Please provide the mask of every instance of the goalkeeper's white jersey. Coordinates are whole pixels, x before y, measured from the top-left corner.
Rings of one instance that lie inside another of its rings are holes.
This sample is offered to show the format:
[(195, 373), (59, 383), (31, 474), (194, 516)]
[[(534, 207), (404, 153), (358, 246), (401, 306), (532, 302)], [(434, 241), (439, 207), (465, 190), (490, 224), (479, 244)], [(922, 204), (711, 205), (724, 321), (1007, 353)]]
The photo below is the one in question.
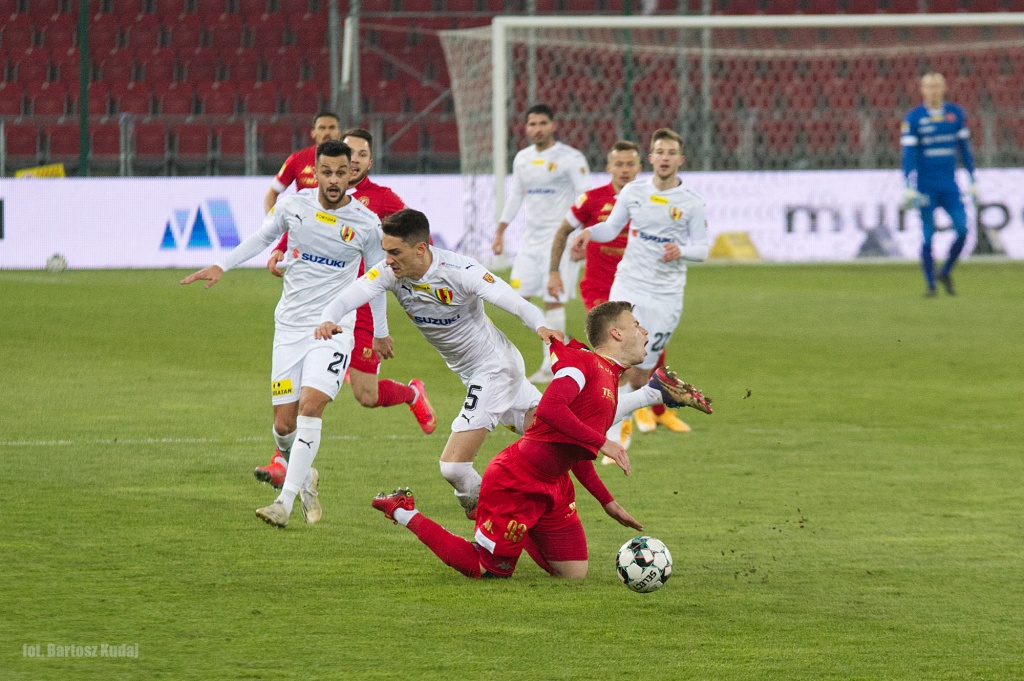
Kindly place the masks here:
[(227, 269), (242, 263), (288, 232), (289, 264), (284, 276), (283, 291), (275, 312), (275, 321), (280, 329), (303, 329), (318, 326), (323, 309), (347, 286), (357, 279), (360, 262), (375, 263), (384, 258), (385, 254), (381, 246), (382, 232), (380, 219), (358, 200), (351, 200), (343, 208), (324, 210), (318, 199), (318, 189), (311, 188), (280, 199), (265, 219), (260, 230), (230, 253), (221, 266)]
[[(491, 273), (473, 258), (441, 249), (431, 247), (432, 264), (420, 280), (396, 277), (391, 268), (382, 262), (366, 272), (359, 282), (373, 296), (388, 290), (392, 291), (414, 324), (430, 344), (441, 354), (449, 368), (465, 380), (483, 368), (497, 364), (526, 375), (522, 356), (512, 343), (487, 317), (483, 304), (484, 300), (505, 308), (510, 300), (522, 300), (505, 281)], [(537, 319), (532, 322), (535, 328), (544, 323), (538, 311)]]
[(525, 231), (522, 245), (519, 250), (550, 249), (551, 242), (566, 213), (579, 195), (592, 188), (586, 159), (579, 150), (557, 141), (553, 146), (538, 152), (534, 144), (518, 152), (513, 162), (513, 174), (511, 187), (500, 221), (508, 223), (515, 218), (521, 204), (525, 202)]
[(630, 289), (650, 292), (657, 295), (683, 295), (686, 278), (687, 260), (685, 256), (669, 262), (662, 261), (666, 243), (675, 242), (685, 252), (689, 246), (704, 251), (701, 261), (707, 254), (708, 238), (705, 201), (700, 195), (682, 184), (669, 190), (658, 190), (653, 183), (653, 177), (633, 181), (622, 189), (604, 228), (617, 234), (629, 222), (630, 234), (622, 260), (618, 265), (615, 278)]

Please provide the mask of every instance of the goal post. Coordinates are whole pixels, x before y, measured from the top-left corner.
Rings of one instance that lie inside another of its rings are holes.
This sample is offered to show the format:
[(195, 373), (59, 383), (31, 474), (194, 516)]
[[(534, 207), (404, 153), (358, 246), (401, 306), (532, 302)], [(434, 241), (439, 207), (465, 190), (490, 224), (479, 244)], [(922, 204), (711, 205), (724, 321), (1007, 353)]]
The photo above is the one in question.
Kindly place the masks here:
[(559, 126), (558, 138), (584, 152), (595, 172), (604, 169), (603, 155), (616, 139), (627, 138), (644, 146), (656, 127), (671, 127), (684, 135), (689, 170), (774, 170), (899, 168), (898, 125), (906, 111), (920, 101), (916, 81), (927, 70), (943, 71), (950, 83), (950, 100), (964, 105), (971, 123), (979, 166), (1024, 164), (1024, 13), (980, 13), (976, 14), (709, 16), (498, 16), (489, 27), (441, 32), (455, 103), (466, 192), (466, 250), (483, 255), (504, 201), (511, 156), (520, 145), (526, 108), (541, 101), (553, 106)]

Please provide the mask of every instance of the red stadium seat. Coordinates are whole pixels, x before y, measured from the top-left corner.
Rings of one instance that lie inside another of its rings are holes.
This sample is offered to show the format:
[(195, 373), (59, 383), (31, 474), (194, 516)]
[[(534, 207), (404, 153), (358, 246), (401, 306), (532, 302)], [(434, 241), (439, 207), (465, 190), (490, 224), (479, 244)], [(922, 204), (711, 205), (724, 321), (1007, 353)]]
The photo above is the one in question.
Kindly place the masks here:
[(476, 4), (475, 0), (445, 0), (445, 9), (449, 12), (476, 12)]
[(11, 63), (17, 81), (27, 85), (37, 84), (49, 81), (50, 77), (50, 60), (48, 52), (38, 49), (26, 50), (21, 57)]
[(159, 21), (154, 15), (140, 15), (135, 22), (122, 24), (124, 46), (139, 50), (151, 50), (162, 46), (162, 32)]
[(259, 156), (261, 172), (276, 173), (281, 163), (292, 153), (296, 150), (295, 128), (290, 124), (271, 124), (259, 124), (257, 132), (259, 143)]
[(266, 14), (248, 21), (248, 27), (249, 43), (255, 48), (262, 50), (270, 50), (284, 47), (288, 36), (286, 27), (279, 14)]
[(255, 83), (248, 92), (243, 94), (243, 109), (246, 114), (276, 115), (280, 112), (279, 93), (275, 83)]
[(240, 50), (226, 50), (221, 52), (220, 59), (222, 78), (233, 81), (243, 89), (248, 89), (252, 84), (263, 81), (262, 61), (259, 54), (253, 47)]
[(244, 164), (246, 148), (246, 132), (244, 124), (218, 125), (214, 129), (217, 151), (216, 157), (219, 163), (234, 166), (240, 166)]
[(0, 81), (0, 116), (9, 116), (13, 117), (22, 115), (24, 109), (25, 95), (25, 85), (12, 81)]
[(232, 116), (238, 113), (238, 89), (232, 82), (221, 82), (203, 83), (197, 87), (201, 113), (208, 115), (225, 115)]
[(169, 46), (179, 51), (192, 50), (206, 46), (206, 29), (200, 16), (186, 14), (179, 17), (174, 21), (165, 25), (165, 32), (169, 34)]
[(4, 125), (6, 160), (8, 166), (22, 167), (38, 165), (40, 158), (40, 128), (33, 124), (12, 124)]
[(121, 32), (119, 18), (113, 14), (97, 14), (89, 25), (88, 46), (91, 54), (104, 55), (121, 47)]
[(317, 112), (321, 109), (322, 103), (320, 88), (312, 84), (300, 84), (283, 91), (284, 105), (286, 112), (294, 114), (304, 114), (311, 115)]
[(19, 14), (8, 20), (2, 27), (2, 42), (3, 50), (9, 54), (13, 51), (20, 51), (34, 47), (36, 31), (35, 22), (31, 16), (24, 14)]
[(177, 80), (178, 74), (177, 59), (173, 51), (168, 48), (141, 52), (139, 56), (139, 65), (142, 79), (153, 83)]
[(64, 116), (67, 111), (67, 91), (61, 83), (44, 84), (37, 92), (29, 94), (30, 106), (33, 114), (37, 116)]
[(37, 25), (40, 45), (53, 49), (66, 49), (76, 45), (76, 37), (77, 27), (76, 22), (68, 15), (59, 15), (59, 19)]
[(268, 4), (267, 0), (238, 0), (237, 6), (239, 16), (251, 19), (255, 19), (267, 13), (268, 9)]
[(297, 48), (289, 47), (265, 52), (263, 56), (263, 61), (269, 72), (269, 79), (280, 86), (289, 87), (304, 81), (302, 58), (301, 52)]
[(29, 0), (28, 5), (28, 12), (38, 20), (48, 20), (52, 17), (60, 12), (60, 0)]
[(420, 137), (421, 130), (419, 124), (414, 124), (404, 131), (402, 131), (404, 124), (396, 122), (389, 122), (384, 124), (384, 145), (386, 149), (386, 155), (392, 157), (406, 158), (418, 156), (421, 148)]
[(158, 102), (158, 110), (161, 115), (191, 115), (195, 113), (194, 90), (191, 84), (181, 83), (171, 83), (161, 91), (157, 91), (155, 95)]
[[(88, 99), (88, 114), (95, 116), (105, 116), (110, 115), (110, 108), (111, 100), (109, 87), (104, 83), (94, 82), (89, 84)], [(71, 87), (68, 91), (71, 112), (77, 112), (78, 108), (78, 99), (79, 91), (78, 87)]]
[(80, 129), (78, 125), (63, 124), (59, 125), (48, 126), (43, 129), (43, 133), (47, 148), (46, 162), (53, 163), (77, 164), (80, 153)]
[[(309, 14), (309, 0), (278, 0), (277, 4), (280, 12), (287, 15), (304, 14)], [(368, 11), (364, 9), (363, 11)]]
[(364, 87), (364, 92), (370, 99), (370, 108), (373, 113), (401, 113), (405, 111), (404, 107), (405, 99), (404, 92), (400, 85), (396, 85), (393, 81), (380, 81), (376, 89), (372, 91), (367, 91)]
[(173, 159), (177, 170), (185, 167), (198, 168), (206, 168), (212, 158), (212, 139), (210, 126), (200, 124), (182, 124), (172, 128), (171, 135), (174, 141), (175, 154)]
[(116, 123), (101, 123), (96, 125), (90, 125), (90, 165), (96, 167), (105, 167), (116, 168), (120, 160), (120, 126)]
[(243, 39), (246, 30), (241, 17), (235, 14), (226, 14), (219, 21), (208, 26), (209, 36), (209, 46), (217, 50), (236, 49), (244, 46)]
[(292, 44), (305, 50), (313, 48), (324, 48), (328, 46), (328, 37), (326, 21), (323, 15), (288, 15), (288, 29), (291, 36)]
[(430, 142), (430, 149), (433, 154), (446, 155), (446, 156), (457, 155), (459, 151), (458, 128), (454, 120), (449, 122), (436, 122), (427, 124), (426, 128), (426, 132)]
[(140, 168), (145, 168), (151, 171), (162, 172), (166, 171), (169, 155), (167, 127), (162, 123), (150, 122), (152, 123), (141, 123), (134, 126), (132, 133), (133, 165)]
[(153, 113), (153, 92), (150, 84), (139, 82), (130, 82), (117, 87), (111, 92), (115, 111), (119, 113), (128, 113), (145, 116)]
[(100, 78), (104, 81), (109, 83), (134, 81), (136, 73), (135, 68), (135, 57), (132, 53), (119, 50), (108, 55), (100, 62), (99, 67)]
[(219, 55), (209, 48), (200, 48), (195, 50), (179, 52), (179, 72), (181, 80), (195, 83), (213, 81), (219, 79)]

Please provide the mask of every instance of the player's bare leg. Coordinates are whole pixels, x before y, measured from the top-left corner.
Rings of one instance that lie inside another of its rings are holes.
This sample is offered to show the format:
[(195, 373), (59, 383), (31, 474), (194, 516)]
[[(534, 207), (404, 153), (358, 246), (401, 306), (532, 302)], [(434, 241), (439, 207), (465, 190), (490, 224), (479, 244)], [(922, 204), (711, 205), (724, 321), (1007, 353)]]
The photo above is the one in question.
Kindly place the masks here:
[(322, 413), (331, 400), (328, 395), (309, 387), (302, 387), (300, 394), (296, 423), (295, 438), (286, 475), (281, 492), (272, 505), (256, 510), (257, 517), (267, 523), (279, 527), (286, 527), (293, 506), (294, 500), (303, 486), (308, 484), (314, 476), (311, 472), (312, 465), (320, 445), (322, 425)]
[(463, 508), (468, 518), (474, 519), (482, 478), (472, 465), (476, 455), (490, 431), (486, 429), (476, 429), (474, 430), (451, 433), (440, 458), (440, 468), (442, 476), (455, 488), (455, 497)]
[(588, 571), (588, 561), (552, 561), (548, 563), (554, 570), (557, 577), (569, 579), (584, 579)]
[(370, 408), (394, 406), (400, 404), (407, 404), (425, 434), (431, 434), (436, 427), (436, 415), (427, 397), (425, 387), (420, 379), (413, 379), (408, 385), (389, 379), (379, 379), (376, 374), (364, 372), (350, 367), (349, 378), (354, 397), (362, 406)]

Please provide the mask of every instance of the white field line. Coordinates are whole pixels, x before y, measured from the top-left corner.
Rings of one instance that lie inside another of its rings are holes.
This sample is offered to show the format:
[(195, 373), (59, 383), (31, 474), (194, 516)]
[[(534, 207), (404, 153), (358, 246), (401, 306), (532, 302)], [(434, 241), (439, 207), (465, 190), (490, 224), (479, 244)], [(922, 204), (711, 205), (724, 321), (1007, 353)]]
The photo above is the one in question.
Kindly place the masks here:
[[(0, 441), (0, 447), (68, 446), (103, 445), (133, 445), (224, 444), (272, 441), (270, 436), (253, 436), (240, 438), (112, 438), (76, 440), (72, 439), (28, 440), (16, 440)], [(348, 435), (325, 435), (322, 439), (329, 440), (363, 441), (378, 440), (409, 440), (422, 439), (424, 435), (405, 435), (384, 434), (371, 437)]]

